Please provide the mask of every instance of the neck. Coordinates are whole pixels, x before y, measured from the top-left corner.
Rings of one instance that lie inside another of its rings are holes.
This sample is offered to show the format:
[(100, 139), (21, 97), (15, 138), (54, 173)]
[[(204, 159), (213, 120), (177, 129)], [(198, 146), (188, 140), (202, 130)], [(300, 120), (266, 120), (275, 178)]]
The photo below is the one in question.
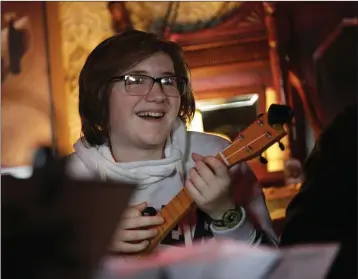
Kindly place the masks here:
[(152, 148), (142, 149), (134, 147), (122, 147), (114, 144), (113, 143), (111, 147), (112, 155), (113, 155), (115, 160), (119, 162), (134, 162), (139, 161), (158, 160), (164, 158), (164, 144)]

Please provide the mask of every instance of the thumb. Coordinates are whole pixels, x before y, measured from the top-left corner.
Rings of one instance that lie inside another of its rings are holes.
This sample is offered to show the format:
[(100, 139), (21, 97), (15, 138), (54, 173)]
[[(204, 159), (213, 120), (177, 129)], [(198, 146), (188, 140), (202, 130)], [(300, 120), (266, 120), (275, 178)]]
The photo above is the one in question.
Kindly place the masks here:
[(192, 153), (192, 158), (194, 162), (196, 162), (202, 160), (203, 160), (204, 157), (196, 153)]
[(143, 211), (147, 206), (147, 202), (143, 202), (141, 203), (136, 205), (133, 207), (139, 210), (139, 211)]

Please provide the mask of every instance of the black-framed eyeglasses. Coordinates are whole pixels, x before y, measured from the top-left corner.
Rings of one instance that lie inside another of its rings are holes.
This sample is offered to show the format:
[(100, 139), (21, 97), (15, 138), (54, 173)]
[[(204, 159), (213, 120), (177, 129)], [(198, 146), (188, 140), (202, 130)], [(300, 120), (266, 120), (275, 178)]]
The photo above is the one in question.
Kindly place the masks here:
[(146, 75), (140, 74), (128, 74), (123, 76), (113, 77), (110, 81), (124, 81), (125, 85), (125, 90), (129, 95), (138, 96), (143, 96), (149, 93), (154, 85), (154, 83), (158, 82), (163, 92), (166, 96), (175, 97), (179, 97), (185, 94), (188, 82), (186, 78), (174, 76), (167, 76), (155, 78)]

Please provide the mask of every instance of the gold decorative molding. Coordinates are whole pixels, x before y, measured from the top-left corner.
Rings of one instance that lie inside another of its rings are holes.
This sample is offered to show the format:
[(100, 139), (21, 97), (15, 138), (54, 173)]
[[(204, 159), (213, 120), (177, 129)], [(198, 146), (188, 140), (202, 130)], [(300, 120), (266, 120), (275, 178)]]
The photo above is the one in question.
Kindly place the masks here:
[(46, 18), (48, 34), (47, 35), (48, 52), (50, 76), (50, 86), (51, 88), (53, 116), (52, 126), (55, 138), (54, 143), (57, 147), (58, 155), (61, 156), (68, 154), (72, 151), (72, 146), (69, 141), (68, 117), (66, 93), (64, 95), (64, 77), (63, 60), (61, 48), (61, 32), (59, 17), (59, 2), (46, 2), (45, 6), (46, 10)]
[(63, 64), (65, 76), (65, 91), (67, 102), (69, 133), (69, 140), (72, 145), (80, 136), (81, 125), (78, 110), (78, 77), (85, 61), (90, 52), (103, 40), (114, 34), (111, 28), (111, 22), (110, 15), (107, 8), (107, 2), (59, 2), (59, 7), (61, 35), (61, 47), (63, 59)]
[[(239, 7), (243, 2), (238, 1), (226, 2), (227, 4), (223, 6), (223, 2), (213, 1), (215, 2), (190, 2), (182, 1), (178, 7), (177, 16), (175, 20), (175, 24), (192, 24), (200, 21), (203, 22), (213, 19), (218, 13), (223, 14), (227, 13), (232, 10)], [(149, 30), (153, 23), (164, 18), (170, 2), (166, 1), (162, 2), (147, 2), (129, 1), (125, 4), (130, 16), (131, 21), (135, 29), (144, 30)]]

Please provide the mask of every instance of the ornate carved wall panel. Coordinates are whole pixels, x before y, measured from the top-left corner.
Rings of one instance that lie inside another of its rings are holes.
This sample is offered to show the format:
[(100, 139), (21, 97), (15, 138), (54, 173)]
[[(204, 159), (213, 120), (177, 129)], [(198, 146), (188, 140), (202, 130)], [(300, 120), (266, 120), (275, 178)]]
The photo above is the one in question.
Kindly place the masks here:
[(209, 28), (204, 28), (201, 30), (190, 32), (185, 32), (178, 34), (174, 32), (171, 38), (183, 46), (196, 46), (200, 45), (220, 42), (223, 44), (232, 40), (237, 40), (244, 41), (262, 39), (266, 37), (266, 32), (264, 20), (264, 14), (262, 4), (261, 2), (243, 2), (240, 6), (233, 10), (230, 16), (221, 22), (214, 26)]
[(65, 91), (67, 102), (69, 125), (69, 132), (70, 142), (73, 143), (79, 138), (81, 127), (78, 112), (78, 77), (81, 69), (87, 57), (93, 48), (100, 42), (113, 34), (111, 27), (110, 16), (108, 12), (106, 2), (59, 2), (60, 7), (59, 11), (60, 17), (62, 44), (63, 65), (65, 72)]
[[(17, 166), (31, 163), (34, 149), (40, 145), (51, 145), (51, 130), (50, 97), (49, 77), (47, 65), (44, 17), (44, 4), (40, 2), (1, 2), (2, 31), (2, 55), (1, 114), (1, 166)], [(10, 23), (11, 19), (15, 19), (13, 27)], [(10, 41), (10, 48), (6, 46)]]
[[(176, 3), (178, 4), (175, 13), (175, 21), (172, 27), (174, 31), (185, 30), (189, 28), (198, 28), (206, 22), (209, 22), (215, 19), (217, 15), (222, 16), (239, 7), (243, 3), (239, 1), (227, 2), (204, 2), (206, 3), (200, 2), (181, 1)], [(148, 30), (157, 31), (157, 28), (161, 28), (164, 19), (171, 2), (166, 1), (162, 2), (148, 2), (128, 1), (125, 3), (133, 26), (136, 29), (148, 31)]]

